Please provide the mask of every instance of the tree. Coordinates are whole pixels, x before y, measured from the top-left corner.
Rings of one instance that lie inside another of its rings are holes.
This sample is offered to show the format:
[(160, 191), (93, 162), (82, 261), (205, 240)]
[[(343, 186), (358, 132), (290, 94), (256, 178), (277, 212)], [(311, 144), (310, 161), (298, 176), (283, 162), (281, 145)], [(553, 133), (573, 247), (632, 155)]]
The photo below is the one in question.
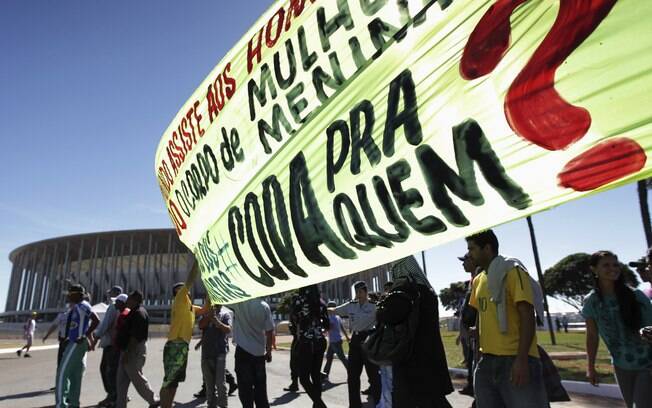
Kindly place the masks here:
[[(567, 256), (545, 271), (544, 276), (543, 284), (547, 293), (580, 311), (585, 297), (594, 288), (594, 279), (589, 265), (590, 255), (585, 253), (576, 253)], [(625, 264), (619, 262), (621, 270), (625, 277), (626, 282), (633, 286), (638, 285), (638, 280), (634, 272)]]
[(290, 312), (291, 301), (292, 297), (296, 292), (296, 290), (292, 290), (294, 291), (289, 291), (285, 293), (282, 297), (281, 301), (276, 305), (276, 312), (283, 315), (288, 315)]
[(457, 313), (463, 299), (464, 299), (466, 292), (466, 286), (465, 282), (452, 282), (449, 287), (441, 290), (439, 296), (440, 301), (446, 310), (453, 310)]

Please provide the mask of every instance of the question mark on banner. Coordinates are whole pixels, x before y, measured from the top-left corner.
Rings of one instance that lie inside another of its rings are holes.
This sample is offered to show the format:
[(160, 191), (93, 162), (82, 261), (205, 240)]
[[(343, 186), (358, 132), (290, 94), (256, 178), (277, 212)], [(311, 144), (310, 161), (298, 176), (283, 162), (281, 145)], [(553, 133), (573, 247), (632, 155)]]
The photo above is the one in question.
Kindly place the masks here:
[[(564, 149), (585, 136), (591, 124), (591, 116), (587, 109), (569, 104), (555, 89), (555, 74), (557, 69), (576, 48), (595, 30), (611, 11), (617, 0), (560, 0), (560, 9), (554, 24), (523, 69), (519, 73), (510, 86), (504, 102), (504, 111), (509, 124), (516, 134), (539, 146), (552, 151)], [(598, 144), (571, 160), (558, 176), (559, 185), (579, 191), (589, 191), (638, 171), (644, 166), (646, 159), (645, 151), (634, 141), (623, 136)], [(506, 53), (510, 44), (510, 17), (516, 8), (529, 0), (497, 0), (482, 17), (470, 36), (464, 50), (460, 65), (460, 73), (464, 79), (473, 80), (488, 74), (496, 67)]]

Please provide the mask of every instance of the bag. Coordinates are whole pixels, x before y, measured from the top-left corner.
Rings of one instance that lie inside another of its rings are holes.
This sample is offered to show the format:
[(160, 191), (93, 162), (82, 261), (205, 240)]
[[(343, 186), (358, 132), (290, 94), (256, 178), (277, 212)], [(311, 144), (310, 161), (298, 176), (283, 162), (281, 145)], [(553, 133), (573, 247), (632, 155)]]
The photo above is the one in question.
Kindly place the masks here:
[(362, 347), (368, 359), (378, 365), (388, 365), (405, 362), (412, 356), (414, 348), (414, 342), (419, 321), (419, 313), (420, 295), (416, 284), (408, 278), (404, 281), (395, 282), (393, 289), (378, 303), (376, 313), (377, 322), (375, 332), (368, 336)]

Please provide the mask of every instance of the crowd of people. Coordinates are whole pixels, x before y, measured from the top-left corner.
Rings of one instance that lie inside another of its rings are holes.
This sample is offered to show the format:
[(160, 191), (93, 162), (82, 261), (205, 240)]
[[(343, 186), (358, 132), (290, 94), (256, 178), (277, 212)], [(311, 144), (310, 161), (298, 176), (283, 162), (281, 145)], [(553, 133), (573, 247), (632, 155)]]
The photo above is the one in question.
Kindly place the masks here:
[[(149, 318), (138, 289), (128, 295), (117, 285), (108, 292), (111, 301), (102, 320), (93, 312), (83, 286), (73, 284), (68, 291), (68, 309), (56, 317), (43, 340), (58, 329), (59, 345), (55, 390), (57, 407), (78, 407), (86, 353), (98, 345), (102, 350), (100, 373), (107, 397), (97, 405), (105, 407), (127, 407), (130, 384), (150, 407), (172, 407), (177, 388), (185, 380), (190, 344), (197, 318), (202, 335), (194, 350), (201, 349), (202, 390), (194, 396), (205, 397), (209, 408), (228, 407), (228, 396), (236, 391), (244, 408), (268, 408), (266, 364), (271, 362), (275, 328), (269, 304), (258, 298), (227, 306), (212, 304), (208, 295), (202, 307), (193, 304), (190, 290), (199, 272), (195, 264), (185, 282), (174, 285), (169, 330), (163, 353), (164, 376), (158, 396), (143, 373), (147, 355)], [(355, 299), (341, 305), (323, 300), (316, 284), (302, 288), (294, 292), (290, 304), (290, 330), (293, 337), (290, 353), (290, 384), (285, 390), (292, 393), (302, 387), (316, 408), (327, 407), (321, 395), (336, 355), (346, 369), (349, 408), (361, 408), (364, 393), (376, 408), (429, 408), (450, 407), (447, 397), (453, 390), (440, 332), (437, 295), (416, 260), (410, 256), (391, 264), (392, 279), (373, 300), (364, 281), (354, 283)], [(460, 337), (468, 370), (468, 383), (460, 392), (473, 397), (477, 408), (510, 407), (548, 407), (551, 401), (568, 400), (560, 378), (545, 350), (538, 344), (536, 328), (543, 323), (542, 290), (519, 260), (500, 255), (498, 239), (491, 229), (466, 238), (468, 252), (460, 257), (464, 270), (471, 275), (460, 311)], [(592, 292), (586, 298), (582, 312), (586, 322), (587, 379), (596, 386), (598, 382), (595, 365), (600, 336), (612, 355), (617, 381), (628, 408), (652, 407), (652, 304), (649, 295), (627, 285), (615, 253), (600, 250), (591, 256), (590, 265), (595, 284)], [(16, 352), (28, 356), (35, 329), (35, 315), (25, 323), (26, 346)], [(652, 249), (645, 260), (633, 263), (645, 282), (651, 279)], [(230, 337), (234, 345), (235, 380), (226, 367)], [(370, 386), (361, 391), (361, 376), (363, 368)], [(343, 336), (348, 344), (348, 356), (344, 353)], [(348, 318), (348, 331), (341, 318)]]

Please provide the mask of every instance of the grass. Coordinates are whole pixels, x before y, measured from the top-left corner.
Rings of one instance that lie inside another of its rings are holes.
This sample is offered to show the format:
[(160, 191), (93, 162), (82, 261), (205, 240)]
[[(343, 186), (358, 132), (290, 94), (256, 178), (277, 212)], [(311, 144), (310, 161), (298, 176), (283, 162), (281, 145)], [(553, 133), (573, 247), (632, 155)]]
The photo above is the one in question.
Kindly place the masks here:
[[(548, 353), (561, 352), (585, 352), (585, 333), (556, 333), (556, 340), (557, 344), (553, 346), (550, 340), (550, 336), (548, 332), (537, 331), (538, 342)], [(575, 360), (553, 360), (563, 380), (586, 381), (586, 358), (582, 358)], [(464, 368), (463, 364), (462, 347), (454, 345), (458, 332), (442, 331), (441, 333), (449, 367)], [(600, 342), (598, 353), (596, 360), (596, 369), (600, 376), (600, 383), (615, 383), (615, 381), (610, 356), (604, 344)], [(348, 355), (348, 343), (344, 341), (343, 346), (344, 352)], [(280, 343), (279, 346), (289, 348), (291, 343)]]
[[(538, 344), (543, 347), (548, 353), (561, 352), (585, 352), (585, 333), (555, 333), (557, 344), (553, 346), (551, 342), (549, 332), (537, 331)], [(582, 358), (575, 360), (553, 360), (563, 380), (586, 381), (586, 358)], [(451, 367), (463, 368), (463, 359), (461, 346), (455, 346), (455, 340), (458, 332), (442, 331), (442, 338), (447, 356), (448, 365)], [(615, 381), (610, 356), (604, 344), (600, 342), (598, 353), (596, 360), (596, 369), (600, 376), (600, 383), (615, 383)]]

